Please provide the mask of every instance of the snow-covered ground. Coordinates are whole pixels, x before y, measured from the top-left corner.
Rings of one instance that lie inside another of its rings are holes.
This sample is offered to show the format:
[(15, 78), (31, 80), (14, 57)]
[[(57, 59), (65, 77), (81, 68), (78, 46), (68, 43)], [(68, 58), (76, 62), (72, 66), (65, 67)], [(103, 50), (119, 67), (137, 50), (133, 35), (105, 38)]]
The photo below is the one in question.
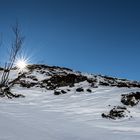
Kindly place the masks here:
[(74, 93), (74, 89), (68, 94), (56, 96), (50, 91), (45, 91), (45, 89), (36, 89), (38, 88), (26, 89), (22, 88), (14, 88), (12, 92), (18, 92), (27, 96), (21, 99), (14, 99), (10, 100), (5, 98), (1, 99), (0, 108), (0, 140), (62, 140), (100, 140), (104, 139), (105, 140), (112, 139), (139, 140), (140, 136), (140, 107), (139, 105), (133, 108), (129, 108), (133, 117), (130, 119), (111, 120), (105, 119), (101, 117), (101, 113), (106, 111), (110, 108), (112, 108), (107, 105), (120, 105), (120, 94), (124, 93), (128, 93), (131, 91), (138, 91), (139, 89), (124, 89), (105, 87), (101, 87), (94, 90), (93, 93)]
[[(121, 100), (121, 94), (124, 94), (136, 91), (140, 91), (140, 88), (123, 88), (113, 87), (101, 86), (97, 88), (92, 88), (92, 93), (86, 92), (76, 92), (76, 88), (82, 86), (84, 89), (89, 88), (89, 83), (85, 82), (75, 84), (68, 93), (57, 96), (53, 94), (54, 91), (44, 89), (44, 88), (35, 87), (29, 88), (24, 88), (19, 86), (15, 86), (11, 89), (13, 93), (18, 93), (23, 94), (27, 97), (23, 98), (12, 99), (2, 98), (0, 100), (0, 140), (113, 140), (140, 140), (140, 104), (134, 107), (127, 107), (133, 117), (131, 118), (124, 118), (116, 120), (113, 120), (102, 118), (101, 114), (107, 111), (116, 105), (121, 105), (120, 98)], [(67, 89), (67, 87), (62, 87), (59, 89)]]

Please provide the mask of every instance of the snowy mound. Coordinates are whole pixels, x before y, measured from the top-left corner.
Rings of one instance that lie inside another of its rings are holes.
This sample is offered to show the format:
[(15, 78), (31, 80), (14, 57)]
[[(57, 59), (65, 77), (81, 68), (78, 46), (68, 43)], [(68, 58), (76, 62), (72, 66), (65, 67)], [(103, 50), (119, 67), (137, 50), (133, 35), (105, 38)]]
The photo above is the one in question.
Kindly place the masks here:
[(18, 77), (19, 76), (18, 80), (14, 81), (15, 83), (13, 84), (20, 84), (20, 86), (24, 86), (28, 88), (33, 87), (37, 87), (44, 88), (49, 90), (53, 89), (52, 90), (56, 89), (60, 87), (66, 87), (64, 86), (74, 87), (74, 86), (76, 83), (85, 82), (89, 83), (89, 86), (93, 88), (97, 88), (99, 86), (121, 87), (127, 87), (129, 88), (136, 87), (140, 88), (140, 83), (136, 81), (131, 81), (124, 79), (120, 79), (107, 76), (97, 75), (89, 74), (85, 74), (80, 72), (76, 72), (70, 69), (66, 68), (58, 67), (54, 66), (40, 65), (29, 65), (27, 70), (28, 71), (23, 74), (17, 74), (19, 73), (15, 70), (14, 69), (11, 73), (11, 81)]
[[(13, 82), (12, 92), (16, 94), (21, 94), (25, 96), (25, 98), (12, 98), (14, 99), (1, 98), (0, 108), (0, 140), (70, 140), (102, 140), (100, 139), (109, 140), (113, 139), (116, 140), (125, 138), (125, 140), (131, 140), (133, 139), (138, 140), (140, 136), (140, 125), (139, 127), (140, 119), (140, 106), (139, 101), (140, 83), (135, 81), (131, 81), (123, 79), (114, 78), (106, 76), (88, 74), (84, 74), (80, 72), (76, 72), (70, 69), (53, 66), (37, 65), (30, 65), (25, 73), (21, 74), (14, 68), (10, 74), (10, 82)], [(134, 105), (128, 104), (134, 101)]]

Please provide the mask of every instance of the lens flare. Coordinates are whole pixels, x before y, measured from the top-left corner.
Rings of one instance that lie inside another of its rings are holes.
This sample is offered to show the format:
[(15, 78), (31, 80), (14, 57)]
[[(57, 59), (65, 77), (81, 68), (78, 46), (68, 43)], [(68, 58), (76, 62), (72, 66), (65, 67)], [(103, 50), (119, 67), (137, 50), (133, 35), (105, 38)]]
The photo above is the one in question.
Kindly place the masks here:
[(23, 57), (18, 57), (16, 60), (15, 65), (20, 72), (23, 71), (21, 72), (26, 71), (27, 67), (29, 63), (28, 59)]
[(16, 63), (17, 68), (22, 71), (23, 70), (27, 67), (27, 62), (24, 60), (18, 60)]

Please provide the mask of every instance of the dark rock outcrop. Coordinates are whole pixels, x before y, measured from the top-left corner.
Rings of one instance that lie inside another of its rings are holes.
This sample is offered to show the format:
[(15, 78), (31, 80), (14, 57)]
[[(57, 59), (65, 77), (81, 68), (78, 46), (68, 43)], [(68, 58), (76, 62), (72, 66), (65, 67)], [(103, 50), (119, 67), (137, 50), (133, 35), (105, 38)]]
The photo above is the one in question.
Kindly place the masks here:
[(93, 91), (91, 89), (87, 89), (87, 92), (91, 93)]
[(67, 92), (65, 90), (61, 90), (57, 89), (59, 90), (54, 90), (54, 95), (66, 94)]
[(54, 94), (55, 95), (60, 95), (61, 93), (61, 91), (56, 91), (55, 89)]
[(81, 86), (80, 88), (78, 88), (77, 87), (76, 92), (84, 92), (84, 90)]
[(50, 78), (51, 79), (46, 79), (42, 81), (42, 83), (46, 84), (49, 90), (50, 88), (52, 90), (58, 88), (56, 87), (61, 87), (68, 86), (73, 87), (75, 83), (77, 83), (87, 80), (87, 77), (80, 75), (70, 74), (66, 74), (68, 75), (55, 75)]
[(130, 113), (127, 109), (126, 107), (118, 106), (117, 107), (115, 106), (114, 108), (109, 111), (109, 113), (102, 113), (102, 115), (101, 115), (103, 118), (114, 119), (114, 120), (126, 117), (128, 117), (127, 113)]
[(122, 94), (121, 102), (125, 105), (127, 105), (134, 106), (138, 104), (140, 100), (140, 92), (136, 92), (134, 93), (133, 91), (132, 93), (126, 94)]
[(23, 80), (20, 81), (20, 86), (23, 87), (30, 88), (35, 86), (36, 85), (38, 84), (36, 83)]

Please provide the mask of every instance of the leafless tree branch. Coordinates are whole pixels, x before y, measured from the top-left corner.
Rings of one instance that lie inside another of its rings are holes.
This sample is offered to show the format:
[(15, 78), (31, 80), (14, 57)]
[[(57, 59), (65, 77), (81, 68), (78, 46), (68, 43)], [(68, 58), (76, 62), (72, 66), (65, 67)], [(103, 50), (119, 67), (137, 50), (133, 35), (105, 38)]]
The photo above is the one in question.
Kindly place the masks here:
[(9, 75), (12, 68), (15, 62), (16, 58), (18, 54), (22, 48), (22, 47), (24, 40), (24, 36), (22, 36), (18, 22), (17, 22), (15, 26), (12, 27), (12, 30), (14, 34), (14, 39), (11, 46), (10, 52), (9, 61), (5, 63), (5, 65), (4, 69), (0, 83), (0, 87), (4, 87), (8, 86), (9, 79)]

